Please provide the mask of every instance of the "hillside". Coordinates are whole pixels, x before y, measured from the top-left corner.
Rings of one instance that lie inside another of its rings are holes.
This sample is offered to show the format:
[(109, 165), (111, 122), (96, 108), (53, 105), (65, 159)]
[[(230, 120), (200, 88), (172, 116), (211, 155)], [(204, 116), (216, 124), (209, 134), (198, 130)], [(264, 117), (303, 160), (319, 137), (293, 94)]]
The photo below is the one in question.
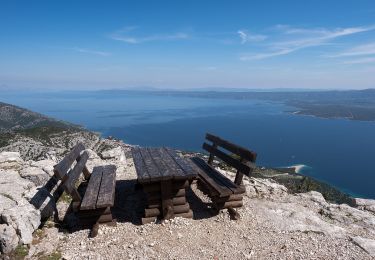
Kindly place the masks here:
[(28, 160), (41, 159), (50, 153), (48, 151), (54, 151), (51, 156), (62, 154), (68, 149), (75, 145), (78, 141), (82, 141), (90, 147), (99, 140), (98, 134), (88, 131), (82, 127), (66, 122), (57, 120), (35, 112), (16, 106), (0, 102), (0, 151), (15, 151), (20, 153), (23, 159)]

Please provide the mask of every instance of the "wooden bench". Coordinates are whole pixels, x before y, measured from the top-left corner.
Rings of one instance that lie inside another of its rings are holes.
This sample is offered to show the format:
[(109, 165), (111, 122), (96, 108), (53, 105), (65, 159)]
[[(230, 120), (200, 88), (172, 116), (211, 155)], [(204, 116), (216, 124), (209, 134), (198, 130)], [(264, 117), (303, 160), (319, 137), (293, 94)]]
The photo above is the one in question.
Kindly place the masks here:
[[(244, 186), (242, 184), (243, 175), (249, 176), (255, 167), (256, 153), (253, 152), (211, 134), (206, 134), (206, 139), (213, 144), (204, 143), (203, 147), (210, 155), (207, 163), (203, 160), (197, 157), (191, 159), (198, 168), (198, 188), (208, 195), (212, 200), (214, 208), (217, 212), (222, 209), (226, 208), (233, 219), (239, 219), (239, 214), (234, 209), (243, 205), (242, 201), (243, 195), (246, 191)], [(215, 157), (216, 157), (231, 167), (235, 168), (237, 171), (234, 182), (216, 170), (212, 165)], [(223, 151), (224, 149), (229, 152), (229, 154)]]
[[(82, 225), (92, 227), (91, 237), (93, 237), (97, 235), (99, 224), (116, 224), (112, 217), (111, 208), (114, 204), (116, 175), (116, 167), (113, 165), (109, 165), (94, 167), (93, 171), (91, 174), (86, 166), (89, 155), (82, 143), (78, 143), (63, 159), (61, 162), (54, 166), (54, 174), (61, 181), (65, 191), (68, 194), (72, 197), (72, 208), (78, 217)], [(78, 186), (86, 186), (84, 194), (80, 194), (78, 191)], [(80, 182), (80, 176), (82, 172), (85, 181)]]

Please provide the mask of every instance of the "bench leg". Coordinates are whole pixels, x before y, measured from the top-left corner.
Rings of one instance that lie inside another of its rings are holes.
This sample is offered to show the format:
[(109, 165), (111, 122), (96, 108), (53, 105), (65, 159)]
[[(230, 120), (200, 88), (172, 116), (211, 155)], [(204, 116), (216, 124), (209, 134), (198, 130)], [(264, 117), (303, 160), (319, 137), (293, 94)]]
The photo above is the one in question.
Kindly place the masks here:
[(237, 220), (240, 219), (240, 215), (234, 208), (231, 207), (227, 208), (227, 209), (231, 219), (233, 220)]
[(97, 236), (99, 228), (99, 223), (95, 223), (92, 228), (91, 231), (90, 237), (93, 238)]

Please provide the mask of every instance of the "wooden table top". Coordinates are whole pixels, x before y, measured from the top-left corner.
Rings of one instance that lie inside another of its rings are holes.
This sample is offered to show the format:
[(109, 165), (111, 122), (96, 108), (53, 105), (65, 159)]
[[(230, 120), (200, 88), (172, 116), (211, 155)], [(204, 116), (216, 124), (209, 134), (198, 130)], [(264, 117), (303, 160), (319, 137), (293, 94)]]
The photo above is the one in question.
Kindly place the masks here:
[(197, 172), (193, 168), (188, 160), (179, 156), (173, 149), (162, 147), (157, 148), (137, 147), (133, 147), (132, 150), (133, 158), (137, 174), (138, 180), (141, 183), (147, 183), (165, 180), (183, 180), (195, 178), (197, 176)]

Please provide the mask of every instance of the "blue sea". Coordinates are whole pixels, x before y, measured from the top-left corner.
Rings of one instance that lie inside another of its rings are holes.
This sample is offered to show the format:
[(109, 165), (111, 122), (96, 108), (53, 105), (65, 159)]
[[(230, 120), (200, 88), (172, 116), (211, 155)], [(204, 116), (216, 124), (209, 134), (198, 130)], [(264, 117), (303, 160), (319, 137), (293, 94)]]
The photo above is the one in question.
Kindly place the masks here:
[(273, 103), (260, 100), (243, 100), (198, 98), (155, 95), (147, 92), (98, 93), (94, 92), (57, 92), (47, 93), (0, 94), (0, 101), (13, 104), (63, 120), (82, 125), (91, 130), (99, 132), (104, 136), (113, 136), (131, 144), (138, 144), (144, 146), (167, 146), (192, 151), (200, 151), (206, 131), (215, 134), (254, 151), (258, 154), (257, 164), (266, 167), (283, 167), (295, 165), (306, 165), (302, 168), (301, 173), (333, 185), (345, 192), (355, 196), (375, 198), (375, 122), (352, 121), (344, 119), (325, 119), (308, 116), (295, 115), (289, 112), (297, 110), (279, 103)]

